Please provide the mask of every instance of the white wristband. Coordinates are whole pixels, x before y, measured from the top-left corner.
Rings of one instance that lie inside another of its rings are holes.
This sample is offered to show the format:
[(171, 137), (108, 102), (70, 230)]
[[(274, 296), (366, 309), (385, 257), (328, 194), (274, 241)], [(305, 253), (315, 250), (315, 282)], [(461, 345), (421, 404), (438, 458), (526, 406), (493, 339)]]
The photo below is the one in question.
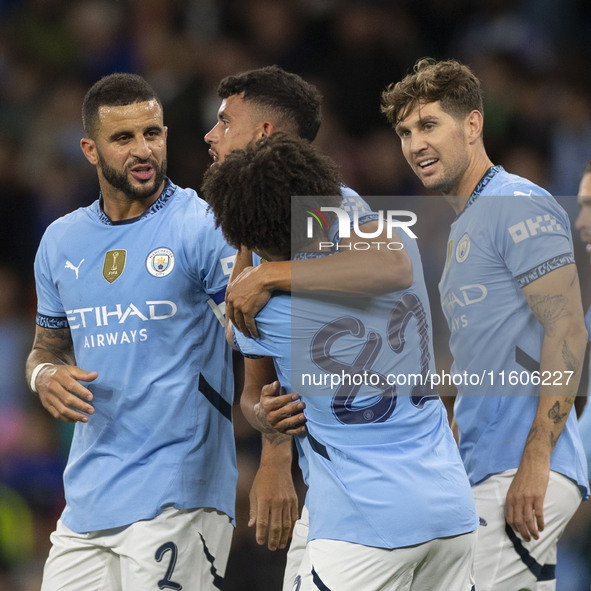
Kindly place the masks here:
[(33, 370), (31, 375), (30, 386), (31, 390), (35, 393), (37, 393), (36, 382), (37, 377), (39, 373), (42, 368), (49, 365), (53, 365), (52, 363), (46, 362), (44, 363), (38, 364)]

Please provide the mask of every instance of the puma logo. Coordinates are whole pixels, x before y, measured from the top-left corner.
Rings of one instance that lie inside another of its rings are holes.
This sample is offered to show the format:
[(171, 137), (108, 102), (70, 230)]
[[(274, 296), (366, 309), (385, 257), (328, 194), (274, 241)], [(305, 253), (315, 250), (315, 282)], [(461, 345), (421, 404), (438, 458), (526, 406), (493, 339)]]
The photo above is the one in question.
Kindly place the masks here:
[(84, 257), (77, 266), (74, 266), (68, 259), (65, 264), (65, 268), (70, 269), (74, 271), (76, 276), (76, 279), (78, 279), (79, 273), (79, 269), (81, 265), (84, 261)]

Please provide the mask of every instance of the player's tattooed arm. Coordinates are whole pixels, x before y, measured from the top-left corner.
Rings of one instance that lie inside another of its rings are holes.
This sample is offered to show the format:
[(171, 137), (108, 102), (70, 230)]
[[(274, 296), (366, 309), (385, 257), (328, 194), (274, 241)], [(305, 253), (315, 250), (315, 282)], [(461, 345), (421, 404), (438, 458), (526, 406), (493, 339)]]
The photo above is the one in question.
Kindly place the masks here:
[(519, 467), (507, 494), (506, 507), (506, 520), (528, 542), (532, 537), (537, 539), (544, 526), (543, 503), (549, 477), (551, 454), (558, 441), (572, 408), (580, 380), (587, 337), (584, 321), (577, 271), (575, 265), (567, 265), (542, 276), (522, 289), (532, 311), (544, 330), (544, 335), (540, 359), (540, 377), (549, 375), (554, 379), (540, 381), (538, 407), (523, 452)]
[(568, 308), (568, 301), (563, 294), (539, 294), (533, 293), (527, 299), (532, 311), (547, 333), (552, 336), (555, 334), (556, 327), (556, 323), (562, 319), (567, 317), (569, 313)]
[(41, 403), (52, 416), (68, 422), (88, 422), (88, 416), (95, 412), (90, 403), (93, 397), (92, 393), (79, 382), (91, 382), (97, 378), (98, 373), (94, 371), (86, 371), (76, 366), (74, 351), (70, 329), (51, 329), (37, 326), (34, 343), (26, 362), (26, 375), (27, 383), (38, 392)]
[(32, 362), (36, 364), (47, 362), (59, 364), (75, 364), (73, 345), (70, 328), (58, 329), (53, 329), (37, 326), (36, 329), (35, 339), (30, 357)]

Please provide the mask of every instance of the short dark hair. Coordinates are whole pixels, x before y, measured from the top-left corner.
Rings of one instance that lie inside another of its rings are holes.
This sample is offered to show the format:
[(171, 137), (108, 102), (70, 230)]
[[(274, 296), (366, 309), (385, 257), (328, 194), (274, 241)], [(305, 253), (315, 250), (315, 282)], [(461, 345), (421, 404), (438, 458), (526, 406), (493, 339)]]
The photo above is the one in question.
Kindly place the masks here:
[(82, 109), (82, 118), (85, 131), (88, 137), (94, 137), (97, 131), (99, 118), (98, 113), (101, 106), (121, 106), (154, 100), (162, 107), (162, 103), (151, 85), (140, 75), (129, 73), (115, 73), (103, 77), (90, 88), (84, 99)]
[(208, 202), (216, 218), (216, 226), (220, 226), (228, 242), (237, 248), (244, 246), (253, 250), (260, 249), (271, 250), (289, 259), (291, 251), (292, 227), (298, 242), (295, 248), (305, 245), (306, 213), (304, 208), (295, 208), (292, 217), (291, 196), (306, 196), (306, 206), (318, 209), (322, 206), (338, 207), (341, 203), (341, 177), (338, 167), (332, 159), (322, 153), (306, 140), (285, 133), (277, 132), (248, 145), (244, 150), (233, 150), (223, 161), (209, 168), (205, 174), (201, 192), (202, 197)]
[(321, 120), (321, 95), (317, 88), (304, 80), (300, 76), (285, 71), (277, 65), (273, 65), (244, 72), (224, 78), (218, 86), (218, 94), (221, 99), (244, 93), (243, 98), (252, 103), (275, 112), (279, 122), (283, 127), (282, 131), (289, 131), (290, 125), (300, 137), (313, 141), (317, 135)]
[(391, 125), (395, 127), (403, 119), (421, 102), (428, 103), (440, 101), (442, 109), (453, 116), (465, 116), (475, 109), (484, 114), (482, 93), (480, 82), (470, 68), (456, 60), (449, 60), (437, 61), (432, 58), (422, 58), (415, 63), (413, 71), (400, 81), (389, 85), (382, 95), (382, 103), (381, 110), (386, 116)]

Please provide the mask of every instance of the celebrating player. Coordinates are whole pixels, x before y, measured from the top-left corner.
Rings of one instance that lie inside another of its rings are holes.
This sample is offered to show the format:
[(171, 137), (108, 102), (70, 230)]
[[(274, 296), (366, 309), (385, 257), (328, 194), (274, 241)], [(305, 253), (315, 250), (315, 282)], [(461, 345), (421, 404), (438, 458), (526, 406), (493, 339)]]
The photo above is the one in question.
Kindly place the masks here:
[(51, 538), (52, 546), (44, 571), (42, 591), (103, 589), (129, 591), (144, 589), (220, 589), (231, 541), (237, 475), (231, 414), (233, 384), (230, 349), (225, 342), (221, 305), (235, 252), (224, 240), (205, 204), (191, 189), (181, 189), (166, 178), (166, 136), (161, 101), (142, 77), (131, 74), (112, 74), (98, 81), (88, 92), (83, 102), (83, 120), (86, 136), (81, 142), (82, 152), (97, 171), (101, 196), (91, 205), (73, 212), (50, 224), (42, 239), (34, 265), (38, 298), (35, 342), (26, 364), (27, 379), (45, 407), (54, 417), (76, 423), (71, 450), (64, 476), (66, 507)]
[[(429, 306), (416, 241), (405, 235), (400, 237), (413, 266), (413, 284), (409, 288), (381, 296), (342, 297), (298, 292), (273, 296), (256, 317), (260, 338), (252, 340), (235, 329), (232, 336), (243, 354), (273, 356), (281, 385), (300, 393), (306, 405), (306, 432), (298, 434), (299, 448), (304, 457), (309, 488), (306, 503), (310, 513), (308, 545), (292, 589), (376, 590), (390, 588), (410, 590), (439, 589), (472, 590), (472, 549), (477, 521), (469, 486), (441, 401), (429, 387), (396, 387), (386, 382), (388, 376), (415, 374), (425, 376), (434, 370)], [(336, 166), (304, 140), (275, 133), (244, 149), (227, 156), (222, 164), (207, 171), (202, 189), (230, 243), (249, 247), (269, 261), (289, 258), (292, 241), (298, 246), (295, 259), (311, 259), (323, 255), (306, 236), (304, 213), (295, 211), (290, 229), (291, 195), (322, 195), (328, 198), (307, 197), (307, 206), (340, 205), (338, 172)], [(341, 371), (351, 379), (370, 373), (370, 382), (354, 388), (344, 384), (333, 392), (328, 379)], [(305, 381), (310, 372), (318, 374), (313, 385)], [(336, 261), (343, 254), (332, 254), (326, 262)]]
[[(481, 386), (460, 385), (454, 409), (460, 449), (471, 483), (480, 520), (475, 561), (476, 588), (480, 591), (514, 591), (518, 589), (555, 589), (556, 542), (589, 487), (573, 404), (580, 376), (586, 339), (579, 286), (568, 217), (547, 192), (526, 179), (510, 174), (490, 161), (482, 141), (483, 105), (480, 83), (469, 68), (453, 59), (439, 62), (428, 58), (418, 61), (412, 73), (383, 92), (383, 110), (401, 140), (403, 155), (427, 189), (443, 193), (457, 215), (451, 227), (445, 266), (440, 283), (441, 303), (451, 331), (450, 348), (454, 359), (452, 372), (488, 376), (489, 381)], [(512, 386), (498, 381), (513, 375)]]
[[(321, 124), (321, 97), (317, 89), (295, 74), (286, 72), (277, 66), (270, 66), (227, 77), (220, 82), (217, 93), (221, 99), (216, 125), (205, 135), (214, 164), (222, 162), (228, 153), (235, 149), (242, 149), (250, 142), (280, 131), (313, 141)], [(290, 290), (292, 271), (297, 270), (302, 289), (357, 293), (382, 293), (408, 286), (412, 281), (410, 262), (405, 252), (392, 250), (348, 251), (343, 249), (343, 261), (329, 266), (324, 260), (308, 261), (304, 264), (293, 264), (289, 261), (277, 262), (263, 267), (256, 265), (239, 275), (242, 270), (251, 263), (251, 255), (247, 250), (239, 253), (227, 294), (227, 316), (245, 334), (257, 335), (254, 316), (268, 299), (273, 290)], [(352, 215), (355, 210), (364, 233), (376, 232), (375, 216), (364, 201), (350, 188), (342, 186), (341, 191), (345, 199), (343, 206)], [(381, 266), (383, 272), (375, 273), (376, 266)], [(357, 273), (351, 274), (351, 266), (356, 268)]]
[[(405, 250), (342, 251), (340, 259), (329, 264), (321, 259), (301, 261), (273, 261), (261, 266), (257, 255), (253, 258), (249, 249), (240, 247), (227, 294), (227, 315), (244, 333), (256, 335), (255, 313), (265, 304), (273, 290), (291, 290), (292, 270), (298, 274), (300, 289), (365, 293), (385, 292), (408, 287), (412, 284), (412, 266)], [(277, 66), (269, 66), (229, 76), (219, 83), (218, 93), (221, 100), (217, 122), (204, 138), (209, 145), (214, 167), (220, 165), (232, 150), (245, 148), (247, 144), (279, 131), (310, 140), (315, 138), (320, 125), (321, 97), (317, 89), (297, 75), (285, 71)], [(268, 539), (268, 548), (273, 549), (285, 546), (297, 516), (298, 504), (291, 477), (292, 438), (269, 428), (263, 435), (261, 462), (250, 493), (250, 525), (256, 525), (256, 539), (261, 545)], [(245, 380), (240, 405), (250, 422), (258, 420), (253, 414), (264, 386), (273, 383), (277, 378), (272, 362), (265, 358), (259, 360), (245, 359)], [(284, 588), (291, 589), (296, 567), (300, 563), (307, 536), (307, 511), (305, 507), (295, 527), (289, 549)], [(365, 233), (377, 232), (376, 215), (356, 193), (342, 185), (338, 190), (344, 195), (343, 207), (354, 216)], [(331, 233), (329, 238), (344, 247), (354, 241)], [(304, 414), (297, 412), (287, 420), (292, 426), (301, 424)], [(291, 409), (301, 411), (304, 403), (296, 403)], [(392, 240), (398, 235), (394, 230)], [(285, 399), (278, 397), (280, 403)]]

